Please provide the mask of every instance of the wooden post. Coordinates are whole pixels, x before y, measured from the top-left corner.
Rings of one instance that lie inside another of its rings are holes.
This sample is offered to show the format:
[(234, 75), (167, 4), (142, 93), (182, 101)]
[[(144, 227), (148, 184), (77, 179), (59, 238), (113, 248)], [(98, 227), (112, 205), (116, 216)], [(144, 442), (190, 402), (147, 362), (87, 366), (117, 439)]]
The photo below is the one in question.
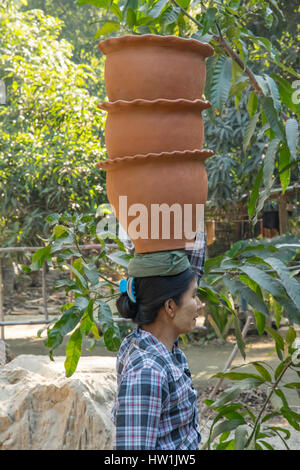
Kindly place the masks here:
[(285, 194), (280, 196), (279, 201), (279, 229), (280, 235), (287, 233), (288, 229), (288, 222), (287, 203), (287, 195)]
[[(2, 279), (2, 260), (0, 257), (0, 321), (4, 321), (4, 317), (3, 302), (3, 298)], [(4, 329), (4, 325), (2, 325), (1, 328), (1, 335), (0, 339), (4, 340), (5, 338)]]

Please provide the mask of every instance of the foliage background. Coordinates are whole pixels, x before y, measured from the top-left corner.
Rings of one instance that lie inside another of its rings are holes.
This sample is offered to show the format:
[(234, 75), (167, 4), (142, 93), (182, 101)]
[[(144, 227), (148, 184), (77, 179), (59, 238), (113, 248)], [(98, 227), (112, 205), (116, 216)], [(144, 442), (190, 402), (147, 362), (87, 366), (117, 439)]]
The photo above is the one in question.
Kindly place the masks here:
[(63, 22), (52, 16), (48, 16), (41, 10), (18, 11), (14, 2), (7, 2), (0, 6), (0, 76), (6, 85), (7, 100), (5, 105), (0, 108), (0, 192), (1, 196), (0, 209), (0, 242), (2, 246), (18, 245), (41, 246), (40, 237), (45, 237), (49, 228), (45, 221), (46, 216), (54, 211), (77, 210), (93, 214), (101, 202), (106, 201), (105, 178), (95, 167), (95, 163), (102, 156), (104, 142), (103, 129), (103, 115), (97, 107), (98, 98), (89, 91), (100, 81), (93, 68), (87, 63), (77, 63), (73, 61), (73, 46), (61, 36)]

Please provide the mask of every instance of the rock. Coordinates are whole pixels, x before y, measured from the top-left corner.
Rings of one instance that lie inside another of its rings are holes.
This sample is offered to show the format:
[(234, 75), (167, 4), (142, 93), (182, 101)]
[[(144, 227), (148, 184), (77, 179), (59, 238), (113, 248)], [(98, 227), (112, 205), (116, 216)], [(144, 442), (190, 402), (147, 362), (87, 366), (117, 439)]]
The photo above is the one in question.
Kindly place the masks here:
[(111, 420), (110, 413), (116, 391), (115, 357), (81, 357), (77, 371), (69, 378), (64, 377), (64, 357), (56, 358), (53, 363), (47, 356), (21, 355), (0, 369), (0, 450), (102, 450), (113, 449), (114, 426)]
[(7, 344), (4, 340), (0, 340), (0, 366), (3, 366), (17, 357), (16, 356), (13, 352), (12, 354), (12, 352)]

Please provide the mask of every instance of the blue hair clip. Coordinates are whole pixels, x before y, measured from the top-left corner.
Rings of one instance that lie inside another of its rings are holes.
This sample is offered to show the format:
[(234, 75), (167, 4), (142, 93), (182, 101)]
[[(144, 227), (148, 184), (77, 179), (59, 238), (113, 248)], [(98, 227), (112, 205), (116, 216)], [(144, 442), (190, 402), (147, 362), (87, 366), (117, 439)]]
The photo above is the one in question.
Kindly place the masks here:
[(129, 297), (132, 302), (136, 303), (136, 295), (134, 283), (135, 277), (129, 277), (128, 280), (121, 280), (119, 284), (119, 288), (121, 293), (127, 292), (127, 293)]

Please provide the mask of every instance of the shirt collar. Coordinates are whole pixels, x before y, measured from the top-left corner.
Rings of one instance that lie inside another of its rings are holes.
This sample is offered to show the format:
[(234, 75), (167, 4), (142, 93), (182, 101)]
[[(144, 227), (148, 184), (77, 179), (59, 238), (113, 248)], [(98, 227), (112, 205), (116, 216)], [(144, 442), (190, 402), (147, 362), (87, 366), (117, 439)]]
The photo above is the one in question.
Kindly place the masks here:
[(152, 334), (138, 326), (134, 331), (134, 335), (135, 339), (139, 342), (139, 346), (144, 349), (148, 349), (150, 348), (152, 352), (158, 355), (164, 354), (164, 355), (168, 354), (173, 358), (173, 354), (178, 348), (178, 337), (173, 345), (172, 352), (168, 348)]

